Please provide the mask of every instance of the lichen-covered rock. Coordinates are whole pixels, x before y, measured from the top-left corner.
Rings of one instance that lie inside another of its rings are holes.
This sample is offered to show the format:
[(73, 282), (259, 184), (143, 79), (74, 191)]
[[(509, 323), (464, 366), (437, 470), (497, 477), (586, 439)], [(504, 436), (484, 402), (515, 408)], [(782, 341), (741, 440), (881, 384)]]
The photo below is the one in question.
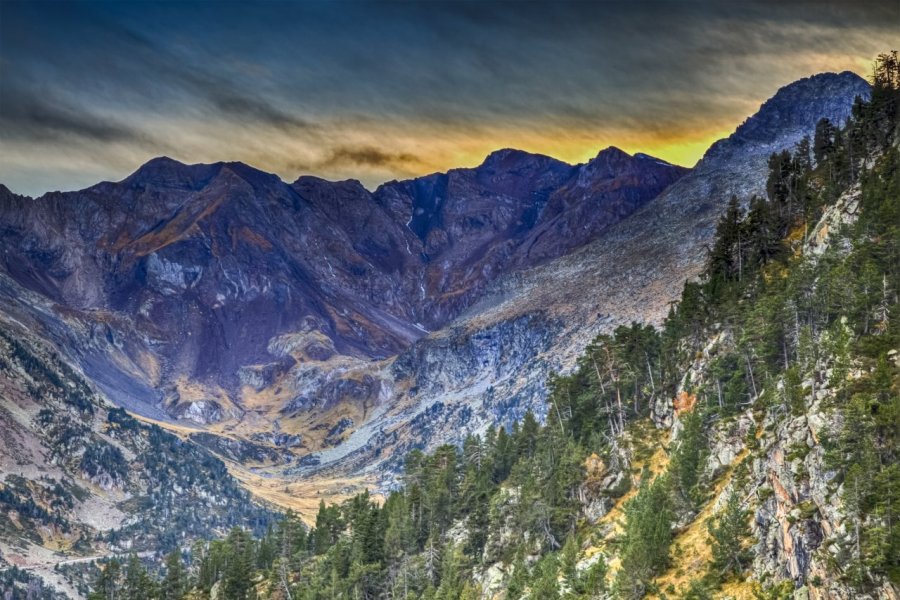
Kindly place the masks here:
[(507, 583), (511, 574), (512, 567), (509, 567), (503, 563), (493, 563), (482, 571), (478, 572), (475, 576), (481, 587), (481, 597), (485, 600), (492, 600), (501, 596), (506, 589)]
[(756, 424), (751, 411), (747, 411), (713, 428), (708, 440), (709, 450), (709, 455), (705, 468), (704, 477), (711, 481), (717, 478), (727, 469), (732, 466), (740, 453), (745, 449), (748, 436), (752, 436), (756, 428)]
[(798, 594), (817, 600), (848, 600), (858, 598), (883, 599), (896, 598), (896, 591), (889, 585), (881, 586), (871, 594), (862, 594), (840, 579), (840, 571), (834, 568), (838, 548), (835, 542), (846, 542), (848, 534), (841, 487), (835, 485), (835, 473), (828, 468), (821, 440), (827, 431), (835, 431), (841, 426), (837, 413), (824, 407), (822, 399), (830, 397), (832, 392), (821, 383), (815, 401), (809, 396), (806, 414), (790, 416), (777, 407), (769, 411), (763, 425), (765, 435), (759, 440), (760, 452), (752, 462), (751, 477), (747, 485), (750, 493), (757, 500), (753, 521), (756, 542), (753, 572), (756, 579), (792, 580), (798, 587)]

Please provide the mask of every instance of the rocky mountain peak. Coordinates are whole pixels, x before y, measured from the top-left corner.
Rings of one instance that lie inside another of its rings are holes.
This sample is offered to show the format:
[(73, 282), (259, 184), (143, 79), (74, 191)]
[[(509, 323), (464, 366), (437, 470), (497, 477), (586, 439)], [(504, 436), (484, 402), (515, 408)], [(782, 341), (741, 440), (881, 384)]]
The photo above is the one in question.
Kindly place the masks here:
[(548, 156), (540, 154), (530, 153), (519, 149), (505, 148), (490, 153), (476, 170), (482, 173), (489, 172), (506, 172), (527, 170), (531, 171), (543, 169), (562, 168), (571, 167), (568, 164)]
[[(765, 141), (770, 139), (780, 131), (814, 126), (821, 114), (830, 114), (837, 117), (841, 124), (849, 116), (852, 103), (845, 102), (858, 96), (869, 97), (870, 86), (864, 79), (851, 72), (837, 73), (823, 73), (802, 79), (783, 87), (770, 99), (762, 105), (758, 113), (748, 120), (736, 131), (735, 135), (741, 140)], [(838, 110), (826, 110), (833, 106)]]
[(638, 152), (633, 155), (634, 158), (643, 161), (651, 161), (657, 164), (665, 166), (676, 166), (669, 162), (653, 156), (643, 153)]
[(221, 163), (222, 169), (226, 169), (242, 179), (257, 191), (263, 188), (273, 188), (284, 187), (284, 182), (276, 175), (261, 170), (241, 162), (236, 161), (232, 162)]
[(308, 190), (330, 188), (339, 188), (348, 190), (352, 190), (361, 194), (368, 194), (368, 192), (359, 180), (354, 179), (350, 179), (334, 181), (310, 175), (303, 175), (296, 179), (291, 186), (296, 189), (301, 189)]
[(130, 187), (149, 187), (194, 190), (202, 188), (222, 167), (224, 163), (202, 164), (195, 164), (189, 165), (165, 156), (161, 156), (152, 159), (139, 167), (136, 171), (120, 182), (123, 185)]
[(850, 116), (854, 99), (858, 96), (867, 98), (870, 92), (870, 85), (857, 74), (847, 71), (840, 73), (823, 73), (798, 80), (779, 89), (774, 96), (761, 105), (759, 111), (749, 118), (729, 137), (714, 144), (700, 162), (719, 162), (727, 160), (736, 152), (753, 152), (769, 154), (774, 150), (773, 144), (790, 137), (797, 140), (813, 131), (818, 120), (824, 115), (836, 123), (843, 123)]
[(632, 157), (631, 155), (619, 148), (611, 145), (599, 151), (595, 158), (590, 162), (598, 161), (602, 161), (625, 160)]
[(600, 151), (592, 160), (581, 167), (583, 181), (586, 175), (588, 179), (601, 178), (606, 179), (620, 176), (624, 173), (650, 169), (657, 169), (661, 167), (669, 169), (679, 169), (670, 164), (645, 154), (639, 154), (631, 155), (615, 146), (610, 146)]
[(5, 198), (18, 196), (13, 192), (4, 184), (0, 183), (0, 198)]

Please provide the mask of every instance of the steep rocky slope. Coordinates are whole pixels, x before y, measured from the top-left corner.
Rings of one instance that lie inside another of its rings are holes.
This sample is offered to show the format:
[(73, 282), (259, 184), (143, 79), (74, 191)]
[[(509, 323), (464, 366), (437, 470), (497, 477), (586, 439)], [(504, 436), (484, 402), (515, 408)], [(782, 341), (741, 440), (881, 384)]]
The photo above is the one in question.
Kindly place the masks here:
[(5, 566), (15, 565), (40, 575), (71, 597), (80, 596), (53, 568), (56, 563), (128, 551), (152, 554), (202, 538), (219, 535), (235, 524), (263, 532), (273, 513), (252, 501), (249, 495), (229, 474), (223, 462), (198, 446), (156, 426), (139, 422), (125, 411), (104, 401), (77, 370), (9, 314), (0, 318), (0, 429), (3, 438), (0, 447), (0, 508), (0, 560)]
[(746, 203), (752, 195), (765, 194), (768, 158), (773, 152), (794, 147), (804, 136), (811, 136), (817, 121), (825, 116), (837, 124), (846, 121), (856, 96), (868, 97), (869, 85), (853, 73), (812, 76), (782, 88), (729, 137), (714, 144), (693, 170), (629, 217), (608, 228), (596, 241), (546, 264), (505, 275), (492, 284), (482, 299), (442, 330), (429, 335), (399, 356), (384, 376), (394, 382), (401, 397), (382, 418), (358, 433), (352, 445), (355, 457), (333, 452), (323, 455), (326, 460), (341, 459), (361, 470), (389, 453), (384, 449), (395, 442), (404, 449), (459, 439), (459, 430), (480, 430), (493, 422), (510, 422), (521, 417), (527, 409), (543, 412), (546, 376), (553, 371), (566, 371), (596, 333), (633, 321), (660, 323), (685, 282), (700, 273), (718, 218), (733, 193)]

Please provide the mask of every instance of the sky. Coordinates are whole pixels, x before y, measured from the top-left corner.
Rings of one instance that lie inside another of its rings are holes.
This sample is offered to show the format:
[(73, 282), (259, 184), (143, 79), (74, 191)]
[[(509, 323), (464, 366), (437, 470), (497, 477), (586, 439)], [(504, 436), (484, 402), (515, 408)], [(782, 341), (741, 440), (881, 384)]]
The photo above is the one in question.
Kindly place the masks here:
[(714, 140), (726, 136), (782, 85), (818, 72), (851, 70), (868, 77), (874, 57), (900, 43), (900, 0), (765, 0), (540, 2), (532, 1), (385, 2), (381, 1), (148, 2), (0, 1), (0, 182), (19, 194), (38, 195), (51, 190), (81, 189), (102, 180), (120, 180), (152, 157), (164, 155), (189, 163), (240, 160), (290, 181), (308, 173), (331, 179), (355, 178), (372, 189), (380, 183), (480, 163), (489, 152), (506, 146), (542, 153), (574, 163), (586, 161), (609, 144), (691, 167)]

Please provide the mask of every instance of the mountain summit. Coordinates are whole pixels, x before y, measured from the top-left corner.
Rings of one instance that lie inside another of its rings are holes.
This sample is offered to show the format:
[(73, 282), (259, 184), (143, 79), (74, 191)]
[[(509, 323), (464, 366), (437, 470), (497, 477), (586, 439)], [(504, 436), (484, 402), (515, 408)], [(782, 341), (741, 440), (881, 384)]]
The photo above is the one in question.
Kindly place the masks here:
[(836, 124), (843, 124), (851, 113), (853, 102), (857, 96), (867, 100), (870, 93), (870, 85), (857, 74), (846, 71), (841, 73), (824, 73), (801, 79), (779, 89), (774, 96), (765, 102), (756, 114), (744, 121), (731, 136), (712, 145), (698, 165), (735, 159), (737, 153), (747, 154), (747, 150), (754, 154), (771, 153), (773, 145), (784, 139), (799, 141), (804, 135), (811, 135), (817, 121), (824, 115)]

